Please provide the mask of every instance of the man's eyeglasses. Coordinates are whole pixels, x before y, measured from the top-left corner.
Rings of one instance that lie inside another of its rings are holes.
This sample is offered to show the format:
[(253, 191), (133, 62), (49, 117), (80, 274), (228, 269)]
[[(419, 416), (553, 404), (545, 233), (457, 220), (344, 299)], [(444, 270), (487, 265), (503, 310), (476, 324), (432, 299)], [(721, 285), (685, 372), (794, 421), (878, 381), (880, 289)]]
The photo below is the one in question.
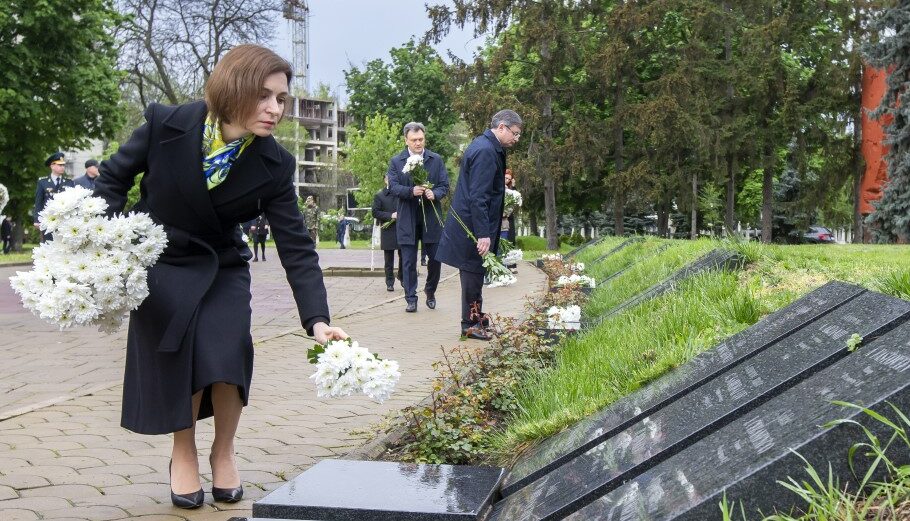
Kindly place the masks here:
[(504, 126), (516, 139), (520, 139), (521, 135), (521, 132), (517, 132), (513, 131), (510, 127), (506, 126)]

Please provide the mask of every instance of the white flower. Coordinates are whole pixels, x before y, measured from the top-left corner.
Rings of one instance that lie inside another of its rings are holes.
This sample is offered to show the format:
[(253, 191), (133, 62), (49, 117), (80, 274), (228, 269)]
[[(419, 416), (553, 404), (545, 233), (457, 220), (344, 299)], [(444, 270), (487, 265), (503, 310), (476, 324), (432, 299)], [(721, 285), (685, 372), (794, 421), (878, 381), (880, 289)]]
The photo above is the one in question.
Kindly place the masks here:
[(341, 397), (360, 392), (380, 403), (389, 396), (400, 378), (397, 361), (380, 360), (356, 342), (340, 341), (330, 341), (325, 346), (324, 351), (317, 356), (316, 371), (309, 378), (315, 381), (318, 397)]
[(503, 256), (502, 261), (505, 264), (515, 264), (523, 259), (523, 254), (522, 250), (518, 249), (512, 249)]
[(33, 249), (34, 266), (31, 271), (18, 273), (10, 279), (12, 288), (20, 297), (24, 306), (41, 318), (64, 328), (76, 325), (95, 325), (103, 332), (117, 331), (125, 314), (138, 307), (148, 295), (146, 267), (155, 263), (167, 244), (164, 230), (144, 214), (106, 218), (100, 215), (108, 208), (104, 199), (91, 197), (91, 192), (81, 187), (75, 187), (56, 195), (39, 215), (39, 226), (55, 235), (53, 239)]
[(562, 259), (562, 255), (559, 253), (555, 253), (553, 254), (545, 254), (541, 256), (541, 260), (548, 261), (557, 261)]
[(585, 264), (583, 263), (575, 263), (573, 264), (569, 264), (569, 269), (574, 272), (578, 273), (579, 272), (583, 272), (585, 269)]
[(558, 307), (554, 306), (549, 308), (547, 312), (548, 322), (548, 329), (560, 329), (575, 330), (580, 329), (581, 307), (576, 305), (565, 307)]
[(556, 282), (556, 286), (560, 287), (573, 286), (579, 286), (593, 288), (596, 286), (596, 282), (592, 277), (584, 275), (573, 274), (569, 276), (560, 276)]
[(9, 201), (9, 193), (7, 187), (0, 183), (0, 212), (2, 212)]
[(412, 155), (407, 159), (402, 171), (404, 173), (408, 173), (412, 171), (415, 167), (423, 166), (423, 159), (422, 155)]

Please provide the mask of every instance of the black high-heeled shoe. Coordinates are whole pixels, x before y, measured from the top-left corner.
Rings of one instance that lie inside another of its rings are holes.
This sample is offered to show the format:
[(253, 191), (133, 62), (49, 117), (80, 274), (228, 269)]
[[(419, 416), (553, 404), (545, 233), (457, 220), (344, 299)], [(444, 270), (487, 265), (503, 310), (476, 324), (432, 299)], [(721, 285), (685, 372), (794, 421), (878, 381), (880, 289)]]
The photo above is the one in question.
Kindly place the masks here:
[[(169, 486), (170, 490), (171, 500), (174, 506), (184, 509), (193, 509), (198, 508), (204, 504), (204, 491), (201, 486), (198, 491), (186, 494), (176, 494), (173, 490), (173, 488)], [(172, 461), (169, 461), (169, 479), (172, 479)]]
[[(214, 486), (214, 468), (212, 471), (212, 481), (213, 485), (211, 491), (214, 500), (220, 502), (234, 503), (239, 501), (242, 499), (244, 491), (242, 485), (234, 488), (219, 488)], [(211, 467), (211, 456), (209, 459)]]

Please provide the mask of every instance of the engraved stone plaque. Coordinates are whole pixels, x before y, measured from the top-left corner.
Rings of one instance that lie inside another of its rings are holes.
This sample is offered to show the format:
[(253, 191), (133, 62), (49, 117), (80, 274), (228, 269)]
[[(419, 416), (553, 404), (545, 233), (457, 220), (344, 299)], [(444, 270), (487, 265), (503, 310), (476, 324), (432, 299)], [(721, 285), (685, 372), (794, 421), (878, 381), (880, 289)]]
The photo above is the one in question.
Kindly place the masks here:
[[(722, 518), (719, 505), (725, 493), (729, 502), (742, 503), (749, 518), (759, 519), (758, 510), (768, 514), (803, 506), (797, 496), (776, 482), (792, 477), (798, 480), (808, 479), (804, 463), (796, 453), (804, 457), (825, 479), (828, 475), (828, 465), (844, 486), (849, 480), (848, 451), (854, 443), (867, 441), (865, 435), (855, 425), (839, 425), (830, 429), (823, 426), (837, 419), (853, 419), (863, 424), (881, 439), (887, 439), (892, 433), (860, 411), (831, 403), (837, 401), (859, 404), (895, 420), (889, 402), (905, 412), (910, 410), (910, 322), (899, 327), (702, 440), (608, 493), (565, 519), (576, 521), (638, 521), (678, 520), (699, 521)], [(888, 454), (898, 466), (910, 463), (910, 454), (902, 446)], [(868, 461), (858, 454), (857, 472), (864, 473)]]
[(862, 287), (839, 282), (831, 282), (811, 292), (784, 308), (764, 318), (753, 326), (729, 338), (715, 347), (700, 354), (687, 363), (632, 394), (564, 431), (546, 440), (519, 460), (504, 481), (503, 494), (507, 495), (587, 450), (668, 404), (740, 361), (752, 356), (768, 346), (785, 338), (864, 292)]
[(802, 329), (764, 349), (754, 356), (741, 361), (670, 403), (639, 420), (578, 456), (513, 493), (494, 506), (494, 520), (527, 519), (532, 520), (559, 519), (581, 508), (720, 429), (848, 355), (846, 341), (854, 332), (867, 339), (872, 339), (896, 326), (902, 318), (910, 314), (910, 302), (871, 292), (867, 292)]
[(427, 465), (385, 462), (336, 460), (321, 461), (286, 484), (253, 504), (252, 517), (288, 519), (315, 519), (325, 521), (455, 521), (477, 520), (487, 510), (504, 472), (501, 468), (442, 465)]

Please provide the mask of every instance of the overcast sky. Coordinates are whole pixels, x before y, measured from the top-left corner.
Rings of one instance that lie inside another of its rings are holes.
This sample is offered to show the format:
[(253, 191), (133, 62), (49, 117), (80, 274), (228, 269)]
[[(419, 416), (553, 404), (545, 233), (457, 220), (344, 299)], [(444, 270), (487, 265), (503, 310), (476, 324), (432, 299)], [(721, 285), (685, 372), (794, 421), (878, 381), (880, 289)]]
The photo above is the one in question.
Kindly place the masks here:
[[(310, 0), (310, 88), (314, 90), (319, 81), (328, 83), (345, 99), (344, 70), (350, 67), (349, 62), (359, 66), (375, 58), (381, 58), (388, 63), (390, 49), (406, 42), (412, 35), (420, 37), (431, 25), (424, 9), (424, 3), (443, 3), (439, 0)], [(464, 31), (454, 27), (447, 38), (435, 47), (446, 60), (449, 51), (464, 60), (472, 57), (477, 47), (483, 45), (483, 38), (473, 38), (473, 27), (466, 27)], [(281, 19), (276, 24), (277, 31), (273, 46), (284, 58), (291, 59), (291, 44), (287, 20)]]

